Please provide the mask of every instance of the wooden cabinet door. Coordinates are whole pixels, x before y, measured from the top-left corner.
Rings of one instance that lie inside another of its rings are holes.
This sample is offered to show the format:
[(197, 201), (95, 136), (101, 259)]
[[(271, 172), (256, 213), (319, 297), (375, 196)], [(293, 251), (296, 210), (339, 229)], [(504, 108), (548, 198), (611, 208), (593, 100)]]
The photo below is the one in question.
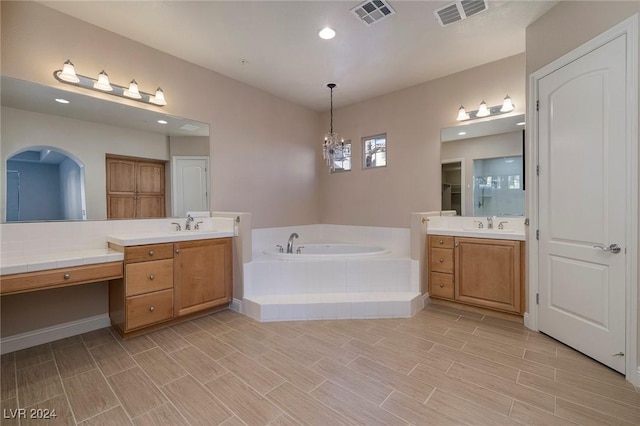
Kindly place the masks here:
[(120, 219), (135, 218), (136, 210), (136, 204), (135, 195), (107, 195), (107, 217), (111, 219)]
[(222, 239), (187, 241), (174, 244), (174, 269), (175, 315), (179, 316), (230, 303), (232, 296), (232, 243), (230, 237)]
[(456, 238), (455, 257), (455, 300), (494, 309), (521, 314), (521, 299), (520, 243), (520, 241), (471, 238)]
[(138, 194), (151, 195), (164, 195), (165, 189), (164, 164), (149, 162), (139, 162), (137, 166), (137, 190)]
[(136, 191), (136, 161), (107, 157), (106, 161), (107, 173), (107, 194), (126, 194), (133, 195)]

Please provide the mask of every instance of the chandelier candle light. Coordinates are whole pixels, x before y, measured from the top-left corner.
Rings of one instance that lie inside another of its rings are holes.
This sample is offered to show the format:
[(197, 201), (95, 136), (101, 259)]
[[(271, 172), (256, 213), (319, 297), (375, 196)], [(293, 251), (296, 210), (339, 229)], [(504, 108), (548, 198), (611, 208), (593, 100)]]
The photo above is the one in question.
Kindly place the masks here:
[(162, 90), (159, 86), (156, 91), (155, 95), (139, 91), (138, 85), (135, 79), (131, 80), (128, 87), (118, 85), (110, 82), (107, 73), (103, 70), (98, 74), (98, 79), (76, 74), (73, 63), (68, 59), (63, 65), (63, 69), (54, 71), (54, 77), (60, 82), (92, 90), (110, 94), (125, 98), (136, 100), (141, 102), (158, 106), (163, 106), (167, 104)]
[(337, 85), (334, 83), (328, 83), (327, 86), (330, 90), (330, 97), (331, 101), (330, 108), (330, 132), (325, 135), (323, 146), (323, 157), (326, 161), (332, 172), (335, 168), (335, 160), (341, 157), (344, 146), (344, 139), (339, 137), (334, 131), (333, 126), (333, 90)]

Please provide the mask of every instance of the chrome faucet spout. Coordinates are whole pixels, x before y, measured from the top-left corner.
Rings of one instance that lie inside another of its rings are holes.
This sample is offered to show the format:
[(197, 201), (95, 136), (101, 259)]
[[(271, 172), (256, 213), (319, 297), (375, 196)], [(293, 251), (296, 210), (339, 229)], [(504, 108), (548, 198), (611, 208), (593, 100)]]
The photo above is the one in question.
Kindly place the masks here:
[(186, 220), (185, 229), (186, 230), (191, 230), (191, 224), (194, 220), (194, 218), (190, 215), (188, 215)]
[(292, 233), (289, 238), (288, 240), (286, 253), (291, 254), (293, 254), (293, 240), (298, 238), (299, 237), (297, 233)]
[(487, 228), (489, 229), (493, 229), (493, 217), (487, 217)]

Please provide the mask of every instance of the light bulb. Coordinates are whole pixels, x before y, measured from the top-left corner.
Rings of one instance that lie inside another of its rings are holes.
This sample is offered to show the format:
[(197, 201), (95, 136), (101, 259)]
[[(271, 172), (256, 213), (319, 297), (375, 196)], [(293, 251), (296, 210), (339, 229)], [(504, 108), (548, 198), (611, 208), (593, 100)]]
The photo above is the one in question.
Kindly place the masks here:
[(457, 121), (462, 121), (466, 120), (470, 118), (468, 114), (466, 112), (464, 106), (461, 106), (459, 109), (458, 115), (457, 117)]
[(500, 110), (502, 112), (509, 112), (513, 110), (515, 108), (510, 97), (508, 95), (504, 98), (503, 103), (503, 104)]
[(64, 63), (62, 71), (57, 75), (61, 80), (72, 83), (79, 83), (79, 78), (77, 77), (73, 63), (69, 59)]
[(163, 106), (166, 105), (166, 101), (164, 97), (164, 93), (160, 87), (158, 87), (155, 96), (149, 101), (157, 105)]
[(107, 73), (103, 70), (99, 73), (98, 77), (98, 81), (94, 84), (94, 88), (105, 91), (113, 91), (113, 89), (109, 82), (109, 79)]
[(141, 99), (142, 96), (139, 92), (138, 85), (134, 78), (130, 83), (129, 88), (125, 90), (123, 94), (128, 97), (136, 99)]
[(490, 112), (487, 106), (485, 101), (483, 100), (480, 105), (480, 106), (476, 115), (478, 117), (486, 117), (490, 115)]

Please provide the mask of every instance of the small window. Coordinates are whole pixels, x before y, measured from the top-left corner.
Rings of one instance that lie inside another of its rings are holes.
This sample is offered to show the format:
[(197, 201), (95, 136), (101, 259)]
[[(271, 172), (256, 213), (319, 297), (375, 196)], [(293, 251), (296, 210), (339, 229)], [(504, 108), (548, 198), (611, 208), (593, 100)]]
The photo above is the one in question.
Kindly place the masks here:
[(363, 138), (363, 169), (382, 167), (386, 167), (387, 163), (386, 152), (386, 134), (385, 134)]
[(335, 156), (333, 162), (332, 173), (338, 172), (349, 171), (351, 170), (351, 141), (346, 141), (339, 146), (336, 150)]

